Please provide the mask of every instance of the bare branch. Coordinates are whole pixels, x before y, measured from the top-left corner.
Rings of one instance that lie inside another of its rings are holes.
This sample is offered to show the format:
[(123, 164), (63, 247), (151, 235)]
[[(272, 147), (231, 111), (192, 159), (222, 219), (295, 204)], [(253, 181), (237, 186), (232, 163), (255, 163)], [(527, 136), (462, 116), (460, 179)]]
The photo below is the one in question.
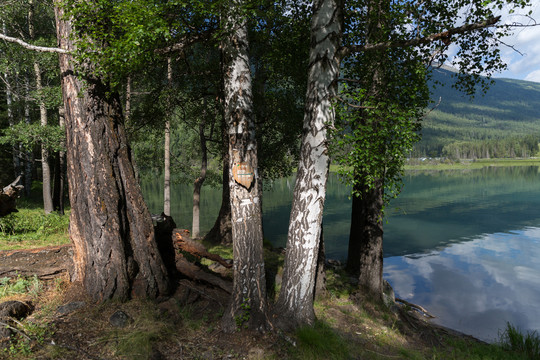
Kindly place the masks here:
[(334, 98), (348, 106), (359, 109), (376, 109), (376, 107), (370, 106), (364, 106), (358, 105), (351, 103), (344, 99), (339, 96), (334, 96)]
[(30, 44), (20, 39), (12, 37), (2, 34), (0, 34), (0, 39), (1, 39), (5, 41), (18, 44), (23, 47), (30, 50), (34, 51), (43, 52), (57, 53), (61, 54), (65, 54), (69, 53), (67, 50), (59, 48), (47, 47), (38, 46)]
[(428, 44), (438, 40), (442, 41), (446, 44), (452, 35), (460, 34), (482, 29), (493, 26), (500, 20), (500, 16), (496, 17), (491, 17), (483, 21), (475, 23), (462, 25), (462, 26), (450, 29), (446, 31), (433, 34), (424, 37), (398, 41), (390, 41), (373, 44), (359, 45), (353, 45), (344, 47), (340, 50), (339, 54), (342, 59), (352, 53), (380, 50), (391, 48), (415, 46)]

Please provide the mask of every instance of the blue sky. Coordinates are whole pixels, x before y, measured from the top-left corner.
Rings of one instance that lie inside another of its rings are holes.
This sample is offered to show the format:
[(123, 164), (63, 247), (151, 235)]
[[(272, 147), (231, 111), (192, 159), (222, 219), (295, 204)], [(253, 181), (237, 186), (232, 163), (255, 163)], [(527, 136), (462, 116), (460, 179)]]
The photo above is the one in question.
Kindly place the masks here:
[[(508, 70), (494, 75), (494, 77), (500, 77), (518, 79), (540, 82), (540, 26), (534, 26), (523, 28), (516, 28), (513, 35), (504, 40), (507, 44), (515, 47), (522, 55), (510, 48), (505, 46), (501, 47), (501, 52), (503, 59), (508, 65)], [(518, 14), (512, 15), (504, 15), (502, 20), (506, 23), (515, 23), (533, 24), (534, 21)], [(540, 0), (531, 0), (532, 5), (530, 8), (533, 12), (531, 16), (540, 25)], [(525, 13), (520, 11), (519, 13)]]

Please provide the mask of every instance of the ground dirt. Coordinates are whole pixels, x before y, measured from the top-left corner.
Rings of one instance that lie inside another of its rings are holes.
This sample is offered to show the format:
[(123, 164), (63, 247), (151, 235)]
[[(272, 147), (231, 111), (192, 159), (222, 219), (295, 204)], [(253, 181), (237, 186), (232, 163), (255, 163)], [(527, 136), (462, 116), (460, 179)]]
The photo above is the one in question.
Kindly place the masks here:
[[(30, 317), (13, 324), (14, 332), (11, 342), (4, 344), (5, 349), (0, 351), (0, 358), (11, 359), (154, 359), (280, 359), (309, 358), (299, 352), (300, 344), (296, 334), (285, 334), (275, 330), (264, 334), (244, 330), (233, 333), (225, 333), (220, 330), (220, 320), (229, 299), (229, 294), (220, 288), (186, 279), (177, 279), (177, 289), (173, 295), (153, 301), (135, 299), (125, 303), (113, 302), (102, 304), (93, 304), (79, 283), (70, 283), (66, 272), (59, 272), (57, 277), (44, 280), (44, 287), (38, 295), (18, 295), (1, 301), (16, 299), (30, 303), (35, 308)], [(450, 330), (432, 325), (419, 315), (406, 308), (397, 306), (391, 311), (381, 304), (374, 303), (358, 295), (352, 296), (330, 290), (325, 296), (316, 301), (315, 307), (318, 320), (344, 340), (349, 350), (346, 358), (355, 359), (406, 358), (409, 352), (415, 354), (412, 358), (430, 358), (430, 352), (434, 347), (445, 348), (444, 338), (464, 336)], [(127, 315), (124, 327), (111, 324), (111, 317), (119, 311)], [(327, 357), (339, 359), (344, 357), (332, 356)]]

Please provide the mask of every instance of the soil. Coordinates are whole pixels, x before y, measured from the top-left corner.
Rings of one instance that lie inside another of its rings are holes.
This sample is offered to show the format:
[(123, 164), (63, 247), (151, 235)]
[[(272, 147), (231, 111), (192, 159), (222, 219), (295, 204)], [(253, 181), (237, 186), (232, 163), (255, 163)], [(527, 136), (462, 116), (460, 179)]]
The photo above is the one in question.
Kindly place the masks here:
[[(19, 296), (15, 298), (30, 303), (36, 310), (17, 327), (21, 333), (13, 335), (11, 349), (0, 350), (0, 358), (11, 359), (77, 359), (82, 360), (113, 359), (284, 359), (294, 357), (298, 344), (295, 335), (273, 331), (263, 334), (244, 330), (233, 333), (225, 333), (220, 330), (220, 320), (229, 299), (229, 293), (218, 286), (187, 279), (177, 279), (177, 289), (172, 296), (155, 301), (133, 300), (125, 303), (111, 302), (103, 304), (93, 304), (79, 283), (70, 283), (66, 271), (51, 271), (53, 267), (63, 263), (59, 260), (52, 265), (44, 260), (45, 287), (37, 297)], [(408, 350), (418, 352), (428, 357), (433, 347), (444, 347), (447, 337), (465, 337), (463, 335), (430, 323), (417, 313), (398, 306), (393, 307), (393, 312), (360, 296), (342, 296), (329, 294), (317, 301), (316, 311), (318, 319), (327, 324), (349, 344), (355, 354), (353, 358), (401, 358), (403, 351)], [(21, 268), (21, 259), (27, 259), (38, 268), (36, 257), (69, 259), (69, 250), (64, 247), (26, 251), (25, 255), (6, 252), (0, 253), (0, 262), (4, 268), (4, 259), (10, 259)], [(111, 324), (111, 316), (120, 311), (127, 316), (124, 327)], [(64, 267), (70, 266), (68, 260)], [(381, 341), (381, 335), (387, 336)]]

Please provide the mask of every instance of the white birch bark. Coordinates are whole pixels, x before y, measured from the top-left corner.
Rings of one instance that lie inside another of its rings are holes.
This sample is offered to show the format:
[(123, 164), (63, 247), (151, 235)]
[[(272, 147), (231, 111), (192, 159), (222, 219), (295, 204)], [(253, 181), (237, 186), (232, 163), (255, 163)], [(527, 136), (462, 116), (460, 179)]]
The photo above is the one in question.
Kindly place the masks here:
[[(53, 205), (51, 187), (51, 172), (49, 164), (49, 153), (47, 148), (42, 145), (41, 148), (42, 176), (43, 185), (42, 187), (42, 191), (44, 210), (45, 214), (50, 214), (53, 210)], [(42, 92), (43, 89), (40, 65), (36, 60), (33, 65), (34, 69), (36, 85), (36, 89), (38, 93), (38, 103), (40, 111), (40, 124), (42, 127), (46, 127), (48, 122), (47, 111)], [(29, 34), (31, 39), (34, 40), (35, 36), (35, 28), (33, 23), (34, 11), (34, 1), (30, 0), (29, 3), (30, 6), (28, 15), (29, 27)]]
[(329, 167), (329, 161), (327, 141), (327, 127), (333, 123), (335, 115), (331, 102), (336, 92), (339, 73), (339, 60), (337, 54), (339, 48), (342, 29), (341, 0), (316, 0), (312, 3), (314, 12), (311, 24), (311, 45), (309, 70), (301, 154), (297, 174), (290, 220), (282, 286), (276, 307), (277, 325), (284, 328), (292, 328), (304, 324), (312, 324), (315, 318), (313, 304), (317, 259), (323, 211)]
[[(264, 331), (268, 328), (265, 271), (263, 256), (263, 244), (261, 202), (258, 195), (257, 150), (252, 104), (252, 88), (248, 49), (248, 39), (246, 22), (238, 12), (243, 1), (234, 1), (228, 12), (225, 21), (226, 30), (231, 32), (224, 46), (224, 63), (225, 115), (229, 132), (230, 179), (229, 184), (231, 200), (233, 249), (234, 262), (233, 267), (234, 274), (233, 291), (230, 304), (223, 317), (222, 325), (223, 331), (235, 331), (239, 326)], [(254, 175), (252, 183), (247, 187), (239, 184), (233, 177), (233, 169), (241, 163), (249, 165)]]
[[(164, 155), (164, 209), (163, 211), (165, 215), (170, 216), (171, 212), (171, 190), (170, 183), (171, 179), (170, 168), (170, 118), (172, 111), (168, 111), (168, 117), (165, 123)], [(172, 88), (172, 59), (169, 57), (167, 60), (167, 76), (169, 88)], [(173, 107), (170, 103), (166, 106)]]

